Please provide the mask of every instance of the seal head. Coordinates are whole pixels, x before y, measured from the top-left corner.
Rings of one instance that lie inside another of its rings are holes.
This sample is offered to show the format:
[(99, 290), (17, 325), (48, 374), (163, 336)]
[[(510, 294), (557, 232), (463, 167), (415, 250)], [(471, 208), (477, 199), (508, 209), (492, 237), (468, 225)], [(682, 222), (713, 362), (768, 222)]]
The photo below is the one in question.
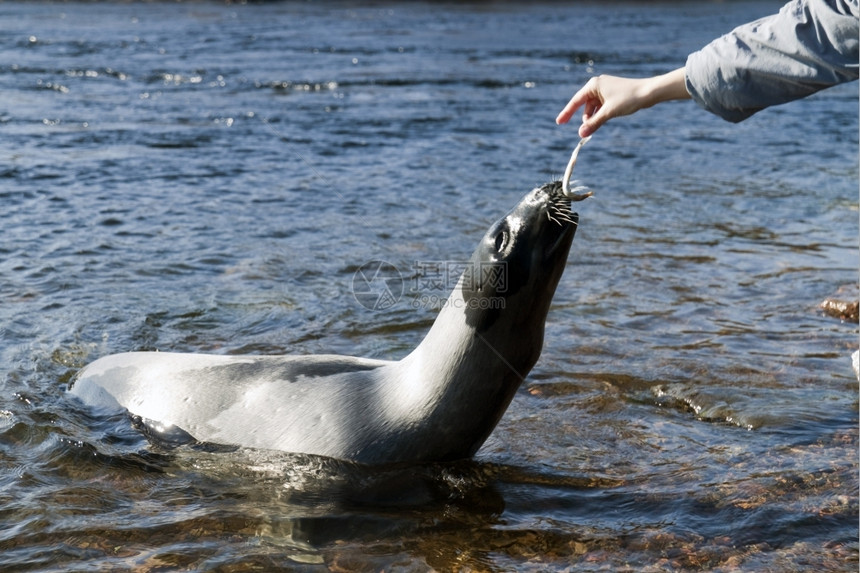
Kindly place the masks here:
[(457, 285), (421, 345), (401, 362), (409, 364), (415, 355), (423, 358), (429, 355), (436, 357), (435, 369), (445, 369), (442, 405), (435, 414), (439, 419), (433, 424), (435, 436), (448, 436), (443, 442), (457, 447), (437, 454), (440, 460), (472, 456), (490, 434), (541, 353), (546, 319), (556, 288), (564, 270), (578, 222), (578, 215), (570, 212), (570, 200), (563, 195), (561, 182), (554, 182), (531, 191), (507, 214), (491, 226), (478, 245)]

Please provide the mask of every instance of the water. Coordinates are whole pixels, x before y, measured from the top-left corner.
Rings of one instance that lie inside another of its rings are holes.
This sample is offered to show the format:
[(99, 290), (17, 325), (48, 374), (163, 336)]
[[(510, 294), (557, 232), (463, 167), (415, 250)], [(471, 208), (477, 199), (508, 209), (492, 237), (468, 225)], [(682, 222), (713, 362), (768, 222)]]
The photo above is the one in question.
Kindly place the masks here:
[[(582, 153), (575, 175), (595, 189), (595, 197), (576, 205), (582, 221), (548, 321), (544, 353), (496, 430), (474, 460), (442, 465), (369, 469), (332, 461), (254, 451), (168, 450), (149, 443), (124, 417), (104, 418), (82, 408), (63, 393), (76, 370), (101, 355), (130, 350), (236, 353), (335, 353), (397, 359), (421, 341), (445, 292), (415, 280), (416, 263), (465, 260), (486, 228), (532, 187), (560, 176), (578, 136), (552, 120), (571, 94), (593, 73), (648, 75), (681, 66), (687, 54), (733, 26), (777, 10), (781, 2), (604, 4), (329, 4), (0, 4), (0, 365), (0, 567), (4, 570), (388, 570), (670, 570), (857, 570), (858, 469), (857, 386), (848, 355), (857, 345), (857, 326), (825, 316), (816, 305), (844, 285), (858, 283), (858, 86), (844, 85), (731, 126), (688, 102), (670, 103), (606, 125)], [(360, 306), (351, 291), (355, 270), (371, 260), (387, 260), (405, 279), (398, 304), (377, 312)]]

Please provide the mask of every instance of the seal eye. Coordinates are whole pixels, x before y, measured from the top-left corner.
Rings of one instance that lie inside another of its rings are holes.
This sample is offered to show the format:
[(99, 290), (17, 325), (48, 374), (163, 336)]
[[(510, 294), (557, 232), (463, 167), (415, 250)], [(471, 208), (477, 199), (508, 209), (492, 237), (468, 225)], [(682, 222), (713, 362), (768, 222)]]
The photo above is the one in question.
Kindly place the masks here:
[(508, 244), (509, 239), (509, 235), (508, 231), (503, 229), (496, 235), (495, 242), (495, 247), (497, 252), (503, 252), (506, 248)]

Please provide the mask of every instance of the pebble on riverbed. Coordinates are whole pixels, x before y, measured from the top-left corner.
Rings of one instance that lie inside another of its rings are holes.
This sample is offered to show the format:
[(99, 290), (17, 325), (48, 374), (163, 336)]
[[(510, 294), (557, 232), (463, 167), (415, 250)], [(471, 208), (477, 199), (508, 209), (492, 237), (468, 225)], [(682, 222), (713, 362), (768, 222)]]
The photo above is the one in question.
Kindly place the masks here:
[[(844, 321), (848, 321), (857, 323), (860, 322), (860, 303), (856, 294), (856, 285), (842, 286), (831, 296), (822, 301), (819, 306), (826, 314)], [(854, 292), (852, 297), (852, 290)]]

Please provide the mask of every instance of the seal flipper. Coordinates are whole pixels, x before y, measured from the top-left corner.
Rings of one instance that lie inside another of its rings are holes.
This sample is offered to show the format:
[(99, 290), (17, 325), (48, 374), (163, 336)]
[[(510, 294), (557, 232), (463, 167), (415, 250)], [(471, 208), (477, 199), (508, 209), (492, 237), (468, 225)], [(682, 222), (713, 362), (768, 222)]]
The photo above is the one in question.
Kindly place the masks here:
[(130, 415), (132, 424), (136, 429), (144, 434), (148, 440), (159, 446), (170, 450), (184, 446), (190, 447), (208, 452), (229, 452), (237, 450), (239, 446), (216, 444), (200, 441), (183, 429), (173, 424), (168, 424), (134, 415)]
[(154, 444), (167, 450), (171, 450), (185, 446), (206, 452), (233, 452), (239, 449), (239, 446), (220, 444), (214, 444), (210, 442), (202, 442), (178, 426), (167, 424), (139, 416), (130, 415), (132, 426)]
[(131, 415), (131, 421), (135, 428), (143, 433), (147, 438), (156, 443), (171, 449), (185, 445), (194, 445), (200, 442), (190, 434), (181, 428), (172, 424), (168, 424), (135, 415)]

